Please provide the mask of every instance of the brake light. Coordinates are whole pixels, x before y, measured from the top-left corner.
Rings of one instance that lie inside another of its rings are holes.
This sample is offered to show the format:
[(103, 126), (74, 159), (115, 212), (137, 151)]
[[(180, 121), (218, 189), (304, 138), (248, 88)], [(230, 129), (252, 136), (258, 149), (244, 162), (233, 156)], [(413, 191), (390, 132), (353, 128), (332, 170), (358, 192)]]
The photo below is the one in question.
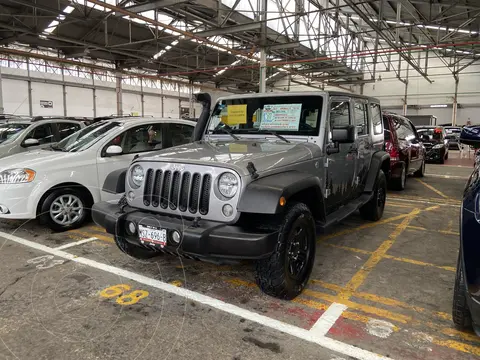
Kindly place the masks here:
[(385, 144), (385, 149), (390, 155), (391, 162), (392, 161), (398, 161), (399, 159), (399, 151), (391, 141), (386, 141)]

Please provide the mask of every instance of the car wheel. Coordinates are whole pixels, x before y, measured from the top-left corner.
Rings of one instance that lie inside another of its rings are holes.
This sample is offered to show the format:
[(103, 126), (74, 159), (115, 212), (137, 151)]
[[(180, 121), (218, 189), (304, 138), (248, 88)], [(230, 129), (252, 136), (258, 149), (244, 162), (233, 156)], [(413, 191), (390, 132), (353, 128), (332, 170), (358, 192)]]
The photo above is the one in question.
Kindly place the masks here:
[(393, 179), (391, 184), (393, 189), (401, 191), (405, 189), (407, 178), (407, 169), (405, 164), (403, 164), (402, 169), (402, 171), (400, 177), (398, 178)]
[(414, 176), (419, 177), (424, 177), (425, 173), (425, 169), (426, 165), (425, 160), (423, 160), (421, 166), (414, 174)]
[(453, 323), (460, 329), (468, 328), (471, 324), (471, 317), (470, 312), (468, 308), (466, 297), (466, 291), (464, 280), (464, 275), (463, 270), (461, 264), (461, 256), (460, 253), (458, 258), (454, 290), (452, 313)]
[(129, 256), (134, 258), (143, 260), (152, 258), (163, 254), (160, 252), (149, 250), (140, 246), (133, 245), (120, 236), (115, 235), (114, 240), (117, 246), (121, 251)]
[(40, 207), (40, 212), (39, 219), (41, 223), (45, 224), (55, 231), (64, 231), (80, 227), (90, 216), (90, 209), (91, 205), (88, 196), (81, 190), (69, 187), (70, 188), (60, 188), (52, 191), (44, 200)]
[(386, 178), (384, 172), (380, 170), (377, 176), (374, 193), (372, 197), (369, 202), (364, 205), (360, 208), (360, 214), (364, 219), (374, 221), (378, 221), (383, 215), (384, 210), (386, 201), (386, 192), (387, 188), (386, 183)]
[(256, 262), (256, 281), (261, 290), (268, 295), (279, 298), (291, 300), (297, 296), (302, 292), (308, 281), (312, 270), (315, 257), (316, 240), (315, 223), (312, 215), (308, 207), (302, 203), (294, 203), (289, 206), (279, 228), (278, 239), (275, 252), (269, 257)]

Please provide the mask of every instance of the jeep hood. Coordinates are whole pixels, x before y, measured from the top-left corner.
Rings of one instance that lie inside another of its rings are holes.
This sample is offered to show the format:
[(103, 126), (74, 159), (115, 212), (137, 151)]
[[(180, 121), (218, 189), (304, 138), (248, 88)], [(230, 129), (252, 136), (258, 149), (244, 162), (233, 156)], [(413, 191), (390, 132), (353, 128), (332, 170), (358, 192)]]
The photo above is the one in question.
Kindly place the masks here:
[(248, 175), (247, 165), (250, 161), (254, 164), (258, 172), (261, 172), (308, 160), (320, 156), (321, 149), (317, 145), (305, 142), (293, 142), (288, 143), (281, 141), (267, 141), (242, 140), (233, 142), (223, 141), (201, 141), (166, 149), (157, 153), (140, 157), (137, 161), (156, 161), (229, 167), (237, 171), (242, 175)]

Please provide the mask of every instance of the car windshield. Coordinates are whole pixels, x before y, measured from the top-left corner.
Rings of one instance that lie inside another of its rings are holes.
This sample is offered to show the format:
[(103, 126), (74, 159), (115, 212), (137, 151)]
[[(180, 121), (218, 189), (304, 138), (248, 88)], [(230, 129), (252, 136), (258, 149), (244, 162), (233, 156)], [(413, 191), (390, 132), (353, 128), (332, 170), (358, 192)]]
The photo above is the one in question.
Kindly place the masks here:
[(51, 147), (55, 150), (67, 152), (76, 152), (83, 151), (87, 149), (92, 146), (107, 135), (111, 130), (121, 125), (117, 122), (105, 121), (100, 121), (84, 128), (84, 129), (78, 131), (63, 140), (53, 147)]
[(32, 124), (26, 123), (5, 123), (0, 125), (0, 144), (7, 144), (14, 141), (17, 137), (21, 135), (21, 133), (31, 125)]
[(445, 128), (446, 133), (449, 134), (460, 134), (461, 132), (461, 128)]
[(239, 98), (219, 101), (213, 110), (208, 129), (208, 134), (223, 134), (227, 133), (234, 134), (234, 138), (239, 134), (271, 134), (279, 136), (286, 135), (318, 136), (323, 99), (321, 96), (258, 96), (250, 98)]
[(430, 139), (437, 140), (442, 140), (443, 136), (442, 135), (442, 131), (441, 129), (429, 128), (418, 128), (417, 131), (420, 137), (428, 136), (429, 138)]

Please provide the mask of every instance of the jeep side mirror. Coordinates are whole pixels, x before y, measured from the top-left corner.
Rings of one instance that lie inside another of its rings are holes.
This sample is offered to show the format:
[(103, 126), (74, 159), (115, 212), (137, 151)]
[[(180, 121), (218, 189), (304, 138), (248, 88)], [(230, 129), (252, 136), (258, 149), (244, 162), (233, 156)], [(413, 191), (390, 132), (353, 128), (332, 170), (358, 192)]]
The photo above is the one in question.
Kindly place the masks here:
[(480, 145), (480, 126), (470, 126), (468, 127), (464, 127), (461, 132), (459, 141), (463, 144), (469, 145), (471, 146)]
[(40, 143), (39, 140), (32, 138), (28, 138), (30, 139), (26, 139), (23, 143), (22, 146), (25, 147), (37, 146), (41, 144)]
[(197, 121), (197, 123), (194, 129), (192, 141), (197, 141), (201, 140), (210, 115), (211, 102), (211, 98), (210, 94), (206, 93), (199, 93), (194, 95), (197, 102), (201, 103), (202, 107), (202, 112)]
[(351, 143), (355, 142), (355, 134), (356, 130), (355, 126), (351, 125), (346, 125), (348, 126), (334, 126), (332, 129), (332, 142), (337, 143)]

